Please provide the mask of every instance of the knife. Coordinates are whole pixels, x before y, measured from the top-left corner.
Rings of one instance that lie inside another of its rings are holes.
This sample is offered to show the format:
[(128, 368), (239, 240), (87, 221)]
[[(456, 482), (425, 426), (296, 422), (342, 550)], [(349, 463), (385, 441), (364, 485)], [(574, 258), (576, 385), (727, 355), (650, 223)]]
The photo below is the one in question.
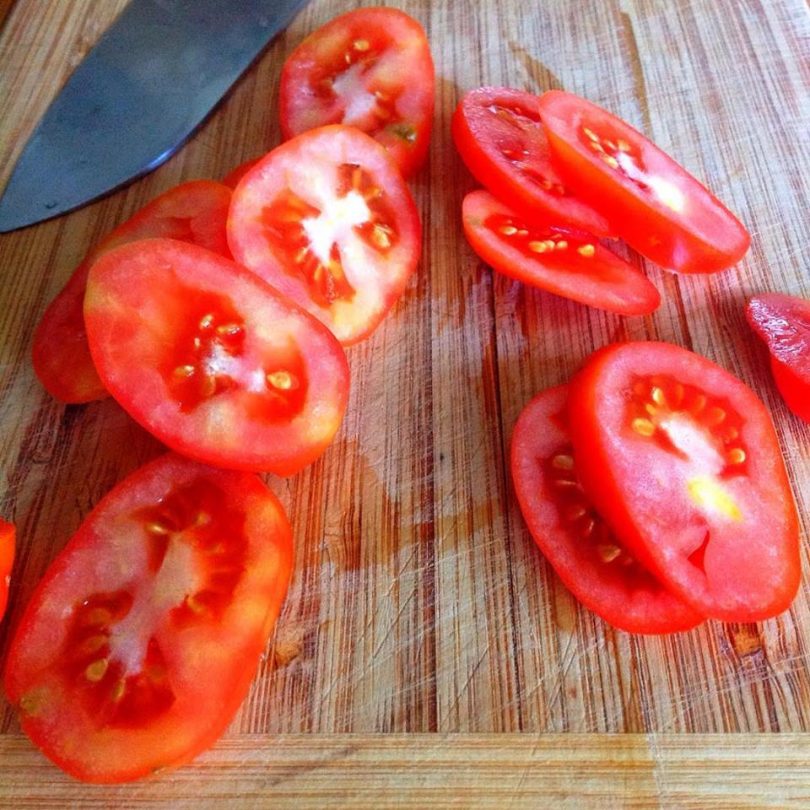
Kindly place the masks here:
[(132, 0), (74, 72), (42, 118), (23, 151), (0, 201), (0, 233), (46, 220), (75, 209), (155, 169), (180, 147), (271, 39), (288, 24), (306, 0)]

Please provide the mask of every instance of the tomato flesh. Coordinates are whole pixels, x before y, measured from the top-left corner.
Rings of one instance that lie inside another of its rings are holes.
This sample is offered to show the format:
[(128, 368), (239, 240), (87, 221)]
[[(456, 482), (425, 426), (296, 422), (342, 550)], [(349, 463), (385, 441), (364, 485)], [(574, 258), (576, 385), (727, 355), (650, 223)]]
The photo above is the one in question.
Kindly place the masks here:
[(282, 70), (279, 93), (281, 130), (285, 140), (323, 125), (342, 124), (355, 127), (369, 134), (384, 147), (405, 176), (412, 175), (425, 160), (430, 137), (434, 103), (434, 68), (425, 32), (417, 21), (395, 8), (362, 8), (339, 16), (312, 33), (289, 56)]
[(348, 366), (343, 350), (326, 328), (247, 270), (207, 250), (171, 240), (145, 240), (107, 252), (91, 269), (85, 305), (85, 318), (92, 355), (106, 388), (135, 419), (171, 448), (204, 462), (233, 469), (264, 470), (288, 476), (312, 462), (328, 446), (340, 424), (348, 396)]
[(810, 423), (810, 301), (792, 296), (775, 293), (767, 293), (750, 298), (746, 308), (746, 314), (749, 324), (768, 346), (772, 373), (778, 389), (784, 400), (794, 414)]
[(292, 544), (290, 528), (282, 506), (256, 475), (216, 470), (170, 453), (139, 469), (110, 492), (91, 513), (52, 564), (35, 591), (12, 640), (5, 670), (5, 692), (20, 714), (22, 728), (44, 753), (72, 776), (92, 782), (128, 781), (186, 762), (219, 738), (244, 698), (283, 602), (291, 570)]
[(588, 608), (619, 629), (640, 633), (665, 633), (689, 629), (702, 621), (702, 616), (673, 594), (634, 559), (605, 524), (580, 485), (567, 426), (568, 386), (560, 386), (539, 393), (523, 410), (515, 427), (511, 444), (511, 471), (520, 507), (532, 537), (570, 591)]
[(744, 383), (703, 357), (670, 344), (649, 342), (611, 345), (593, 355), (570, 384), (569, 423), (581, 482), (601, 515), (640, 562), (683, 599), (706, 616), (729, 621), (758, 621), (786, 610), (796, 593), (800, 579), (797, 516), (775, 432), (765, 406)]
[(228, 222), (228, 238), (235, 258), (323, 322), (344, 345), (359, 341), (373, 331), (403, 291), (418, 262), (421, 246), (421, 228), (416, 208), (404, 182), (381, 146), (361, 132), (350, 127), (332, 126), (305, 133), (273, 150), (247, 173), (235, 191)]
[(47, 308), (34, 334), (32, 353), (34, 369), (42, 384), (51, 395), (65, 403), (83, 403), (108, 396), (107, 392), (97, 374), (89, 351), (82, 311), (88, 273), (93, 262), (107, 251), (117, 246), (148, 237), (165, 237), (194, 243), (229, 257), (225, 226), (231, 194), (227, 186), (211, 181), (200, 180), (184, 183), (162, 194), (108, 234), (88, 255), (73, 273), (65, 286)]
[(528, 219), (536, 217), (583, 230), (598, 236), (610, 235), (610, 226), (606, 217), (587, 204), (566, 185), (550, 162), (547, 139), (540, 118), (538, 96), (510, 88), (483, 87), (468, 92), (459, 103), (452, 119), (452, 133), (456, 147), (472, 175), (495, 196)]
[(0, 619), (3, 618), (8, 602), (8, 597), (15, 551), (16, 529), (14, 525), (0, 518)]
[(549, 91), (539, 99), (539, 112), (547, 134), (552, 161), (563, 180), (586, 201), (609, 218), (614, 232), (640, 253), (665, 268), (686, 273), (712, 273), (726, 268), (741, 260), (748, 248), (751, 239), (745, 228), (727, 208), (679, 164), (626, 122), (585, 99), (562, 91)]
[(661, 301), (659, 293), (643, 274), (599, 243), (596, 237), (550, 220), (543, 223), (536, 216), (530, 223), (486, 191), (473, 191), (465, 197), (462, 207), (463, 224), (467, 239), (477, 254), (497, 271), (530, 285), (585, 304), (626, 315), (646, 314), (655, 310)]

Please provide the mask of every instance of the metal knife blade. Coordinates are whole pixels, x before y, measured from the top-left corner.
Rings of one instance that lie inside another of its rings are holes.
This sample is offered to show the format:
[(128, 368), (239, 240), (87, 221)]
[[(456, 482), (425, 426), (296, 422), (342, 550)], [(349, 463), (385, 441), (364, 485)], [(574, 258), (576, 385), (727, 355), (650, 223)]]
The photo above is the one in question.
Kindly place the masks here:
[(75, 209), (156, 168), (180, 147), (275, 34), (284, 28), (307, 0), (132, 0), (67, 81), (29, 139), (0, 201), (0, 233), (31, 225)]

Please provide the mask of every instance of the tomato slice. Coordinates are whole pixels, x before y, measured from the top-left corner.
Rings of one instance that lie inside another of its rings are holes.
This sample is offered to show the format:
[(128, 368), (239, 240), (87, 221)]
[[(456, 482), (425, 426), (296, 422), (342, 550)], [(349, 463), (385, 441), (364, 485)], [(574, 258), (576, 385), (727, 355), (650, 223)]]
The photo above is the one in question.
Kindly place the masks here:
[(82, 312), (88, 272), (93, 262), (105, 252), (119, 245), (149, 237), (164, 237), (187, 241), (229, 256), (225, 227), (231, 192), (225, 185), (211, 181), (201, 180), (187, 182), (171, 189), (152, 201), (102, 239), (75, 270), (65, 286), (47, 308), (34, 334), (32, 356), (34, 369), (42, 384), (51, 395), (65, 403), (84, 403), (107, 396), (107, 392), (97, 374), (89, 352)]
[(483, 87), (467, 92), (458, 105), (452, 119), (452, 132), (455, 144), (465, 164), (474, 177), (495, 196), (508, 204), (526, 218), (538, 217), (542, 220), (563, 223), (599, 236), (610, 235), (610, 226), (606, 217), (587, 204), (564, 183), (550, 162), (547, 139), (540, 120), (538, 96), (510, 88)]
[(168, 446), (192, 458), (226, 468), (271, 471), (285, 476), (297, 472), (323, 452), (339, 427), (347, 403), (349, 372), (343, 349), (325, 327), (244, 268), (203, 248), (171, 240), (145, 240), (110, 250), (94, 264), (89, 276), (84, 312), (91, 352), (100, 376), (108, 390), (134, 418)]
[(7, 698), (19, 711), (23, 730), (49, 758), (74, 777), (91, 782), (126, 782), (188, 761), (216, 741), (245, 697), (286, 594), (292, 563), (292, 534), (282, 505), (256, 475), (212, 469), (170, 453), (141, 468), (115, 487), (88, 516), (40, 581), (14, 634), (8, 654), (4, 684)]
[(779, 293), (766, 293), (750, 298), (746, 308), (746, 315), (750, 325), (766, 343), (770, 352), (771, 370), (778, 389), (789, 408), (799, 417), (810, 422), (810, 301)]
[(246, 174), (235, 191), (228, 223), (228, 238), (235, 258), (326, 324), (344, 345), (359, 341), (373, 331), (403, 291), (418, 262), (421, 246), (421, 228), (416, 208), (407, 187), (383, 148), (368, 136), (352, 127), (332, 126), (307, 132), (273, 150)]
[(254, 158), (240, 164), (230, 171), (222, 180), (222, 184), (232, 189), (236, 188), (238, 184), (247, 172), (258, 162), (258, 158)]
[(467, 239), (477, 254), (497, 271), (530, 285), (585, 304), (626, 315), (646, 314), (655, 310), (660, 302), (660, 294), (644, 275), (611, 251), (601, 245), (596, 237), (589, 233), (572, 229), (553, 220), (542, 222), (537, 216), (530, 222), (487, 192), (480, 189), (467, 195), (462, 205), (463, 225)]
[(674, 160), (626, 122), (590, 102), (575, 95), (561, 91), (549, 91), (540, 98), (539, 112), (546, 130), (553, 162), (563, 180), (585, 200), (609, 217), (614, 232), (640, 253), (663, 267), (686, 273), (709, 273), (721, 270), (739, 261), (749, 248), (750, 236), (738, 219), (696, 179)]
[(797, 516), (771, 417), (754, 392), (735, 377), (708, 360), (685, 349), (665, 343), (645, 342), (611, 345), (592, 355), (570, 384), (569, 422), (580, 481), (600, 514), (638, 560), (684, 600), (706, 616), (729, 621), (758, 621), (787, 609), (796, 593), (800, 579)]
[(700, 624), (704, 617), (674, 595), (631, 556), (606, 525), (579, 484), (567, 422), (568, 385), (540, 392), (523, 410), (514, 429), (511, 445), (511, 471), (520, 508), (533, 538), (566, 586), (583, 604), (609, 623), (620, 629), (637, 633), (664, 633), (685, 630)]
[(434, 104), (434, 66), (425, 32), (418, 22), (403, 12), (392, 8), (363, 8), (341, 15), (315, 31), (292, 52), (282, 69), (279, 92), (281, 130), (285, 140), (322, 125), (341, 124), (353, 126), (367, 133), (384, 146), (405, 177), (411, 175), (422, 165), (427, 154), (431, 130)]
[(0, 518), (0, 619), (3, 618), (7, 605), (11, 575), (15, 552), (15, 542), (16, 530), (14, 525)]

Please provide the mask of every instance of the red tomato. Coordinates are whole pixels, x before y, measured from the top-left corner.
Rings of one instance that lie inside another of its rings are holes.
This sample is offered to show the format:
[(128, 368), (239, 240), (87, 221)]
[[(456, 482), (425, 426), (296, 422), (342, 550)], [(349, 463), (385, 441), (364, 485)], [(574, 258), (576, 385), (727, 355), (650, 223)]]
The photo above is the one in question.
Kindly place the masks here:
[(218, 739), (244, 699), (285, 597), (292, 563), (292, 534), (281, 504), (256, 475), (211, 469), (170, 453), (141, 468), (113, 489), (91, 512), (38, 584), (11, 642), (5, 672), (5, 694), (20, 714), (22, 728), (49, 758), (74, 777), (91, 782), (124, 782), (187, 762)]
[(570, 591), (588, 608), (619, 629), (640, 633), (664, 633), (690, 629), (704, 618), (671, 593), (630, 555), (605, 524), (580, 486), (566, 422), (567, 385), (540, 392), (524, 409), (515, 427), (511, 444), (511, 469), (516, 492), (523, 516), (536, 543)]
[(391, 8), (362, 8), (337, 17), (307, 37), (290, 55), (282, 70), (279, 93), (281, 130), (285, 139), (327, 124), (343, 124), (353, 126), (367, 133), (384, 146), (405, 177), (415, 172), (425, 160), (431, 132), (434, 103), (434, 68), (428, 42), (420, 24), (402, 11)]
[(2, 619), (7, 605), (11, 574), (15, 551), (15, 537), (16, 531), (14, 525), (0, 518), (0, 619)]
[(91, 352), (100, 376), (108, 390), (134, 418), (167, 445), (189, 457), (224, 468), (271, 471), (285, 476), (297, 472), (323, 452), (339, 427), (347, 402), (349, 375), (344, 351), (331, 334), (317, 321), (244, 268), (206, 249), (173, 240), (145, 240), (111, 250), (94, 263), (89, 276), (84, 312)]
[(403, 180), (383, 148), (365, 134), (351, 127), (333, 126), (307, 132), (273, 150), (246, 174), (234, 193), (228, 224), (228, 239), (236, 259), (325, 323), (345, 346), (370, 335), (401, 294), (417, 264), (421, 248), (421, 229), (416, 208)]
[(719, 271), (739, 261), (748, 249), (750, 237), (743, 225), (705, 187), (669, 156), (624, 121), (586, 100), (563, 91), (549, 91), (540, 98), (539, 110), (548, 138), (552, 159), (562, 179), (585, 200), (609, 217), (615, 233), (643, 255), (663, 267), (686, 273), (707, 273)]
[(797, 516), (774, 429), (765, 406), (745, 384), (710, 361), (687, 350), (666, 343), (642, 342), (612, 345), (592, 355), (571, 383), (569, 394), (569, 421), (579, 477), (597, 510), (637, 559), (680, 597), (706, 616), (729, 621), (758, 621), (787, 609), (796, 593), (800, 579)]
[(452, 118), (452, 133), (456, 146), (472, 175), (495, 196), (506, 202), (524, 217), (563, 223), (599, 236), (609, 236), (610, 227), (605, 216), (589, 206), (564, 184), (550, 163), (546, 136), (540, 121), (538, 96), (509, 88), (483, 87), (468, 92), (461, 100)]
[(588, 305), (626, 315), (646, 314), (655, 310), (660, 302), (659, 293), (643, 274), (599, 243), (596, 237), (549, 220), (543, 223), (536, 217), (530, 223), (486, 191), (473, 191), (464, 198), (462, 211), (465, 234), (476, 253), (496, 270), (510, 277), (539, 288)]
[(792, 411), (801, 418), (810, 422), (810, 301), (778, 293), (766, 293), (750, 298), (746, 308), (746, 316), (751, 326), (768, 345), (773, 376), (781, 395)]
[(222, 180), (222, 184), (232, 189), (236, 188), (238, 184), (244, 176), (259, 160), (256, 158), (244, 162), (232, 169)]
[(108, 396), (97, 374), (88, 349), (82, 310), (88, 272), (93, 262), (105, 252), (119, 245), (149, 237), (164, 237), (188, 241), (230, 257), (225, 231), (225, 224), (231, 197), (230, 190), (223, 185), (212, 181), (201, 180), (184, 183), (162, 194), (108, 234), (87, 256), (46, 310), (35, 332), (32, 351), (34, 369), (42, 384), (52, 396), (66, 403), (81, 403)]

